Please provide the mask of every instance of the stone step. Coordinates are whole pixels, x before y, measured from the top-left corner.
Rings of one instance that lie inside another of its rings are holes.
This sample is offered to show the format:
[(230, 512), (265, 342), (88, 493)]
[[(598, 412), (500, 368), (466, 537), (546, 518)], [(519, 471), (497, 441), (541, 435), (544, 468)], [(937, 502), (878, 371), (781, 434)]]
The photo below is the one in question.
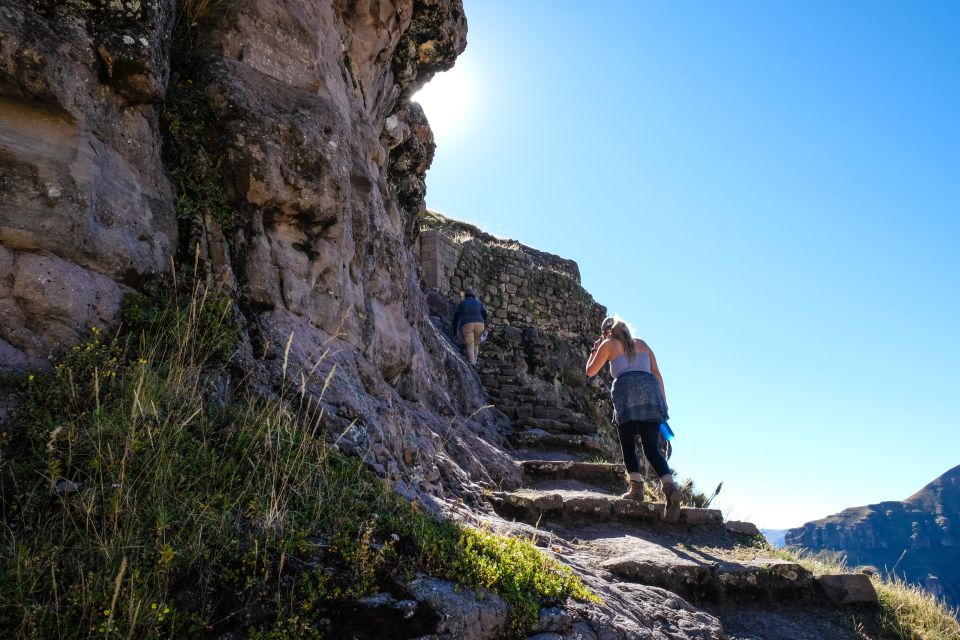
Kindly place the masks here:
[(815, 595), (813, 575), (797, 563), (776, 559), (758, 559), (739, 562), (718, 560), (685, 550), (678, 553), (664, 546), (648, 544), (626, 555), (605, 560), (599, 565), (621, 579), (646, 585), (664, 588), (689, 599), (719, 602), (732, 600), (751, 599), (774, 601), (794, 601), (799, 597)]
[(564, 461), (573, 462), (582, 461), (596, 456), (596, 452), (581, 452), (565, 450), (557, 450), (538, 448), (528, 449), (518, 448), (511, 452), (513, 456), (517, 461), (552, 461), (557, 462)]
[(691, 600), (720, 602), (748, 600), (758, 600), (794, 603), (803, 598), (828, 602), (839, 606), (877, 603), (877, 594), (868, 576), (857, 573), (816, 576), (799, 564), (787, 560), (764, 558), (741, 561), (721, 560), (693, 549), (683, 548), (678, 552), (662, 545), (633, 541), (639, 548), (629, 554), (602, 561), (600, 566), (619, 578), (636, 583), (664, 588)]
[[(558, 490), (521, 489), (513, 492), (496, 492), (491, 495), (490, 500), (496, 511), (502, 515), (533, 524), (543, 521), (565, 521), (653, 523), (662, 517), (663, 503), (645, 503), (591, 490), (580, 490), (574, 489)], [(718, 510), (683, 507), (681, 511), (679, 524), (694, 525), (722, 525), (722, 513)]]
[(553, 433), (596, 434), (598, 431), (596, 425), (580, 421), (567, 421), (529, 417), (517, 419), (513, 424), (514, 427), (522, 430), (537, 429)]
[(521, 462), (521, 468), (525, 482), (532, 483), (553, 480), (576, 480), (620, 493), (626, 490), (627, 486), (625, 468), (620, 464), (567, 461), (530, 460)]
[(879, 599), (872, 582), (866, 574), (851, 574), (822, 575), (815, 579), (827, 598), (834, 604), (839, 605), (876, 603)]
[(590, 435), (578, 434), (558, 434), (550, 433), (540, 429), (532, 429), (521, 431), (516, 431), (509, 436), (510, 443), (519, 448), (559, 449), (584, 453), (596, 453), (602, 451), (602, 444), (598, 439)]

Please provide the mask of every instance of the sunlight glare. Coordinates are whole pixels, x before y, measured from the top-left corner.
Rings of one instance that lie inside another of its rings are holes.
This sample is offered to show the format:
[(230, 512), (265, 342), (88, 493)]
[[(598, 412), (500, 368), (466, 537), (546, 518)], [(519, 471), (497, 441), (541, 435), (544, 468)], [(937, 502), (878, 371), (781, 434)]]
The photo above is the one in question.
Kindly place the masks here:
[(469, 104), (468, 80), (462, 64), (458, 63), (453, 69), (436, 74), (422, 89), (412, 96), (412, 100), (420, 103), (431, 125), (435, 138), (448, 137), (465, 122)]

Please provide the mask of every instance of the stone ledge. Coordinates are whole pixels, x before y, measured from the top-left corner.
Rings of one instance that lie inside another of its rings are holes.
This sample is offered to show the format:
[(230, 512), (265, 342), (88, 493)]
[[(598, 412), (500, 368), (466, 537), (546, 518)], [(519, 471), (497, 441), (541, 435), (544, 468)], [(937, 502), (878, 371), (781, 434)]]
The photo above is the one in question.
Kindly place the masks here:
[(743, 521), (728, 521), (724, 523), (726, 529), (734, 533), (749, 536), (755, 536), (760, 535), (760, 532), (756, 525), (752, 523)]
[(540, 429), (531, 429), (524, 431), (515, 432), (508, 438), (515, 447), (528, 448), (558, 448), (586, 453), (597, 452), (603, 450), (600, 441), (590, 436), (577, 434), (557, 434), (549, 433)]
[(719, 562), (680, 556), (671, 549), (650, 544), (633, 553), (604, 561), (600, 566), (621, 578), (646, 585), (664, 588), (686, 597), (716, 601), (743, 599), (764, 599), (793, 601), (801, 594), (811, 595), (812, 578), (811, 573), (796, 563), (773, 559), (764, 559), (745, 562)]
[[(521, 489), (514, 492), (498, 492), (491, 495), (490, 500), (496, 510), (502, 514), (526, 522), (535, 523), (541, 520), (555, 520), (601, 522), (654, 522), (662, 517), (663, 503), (646, 503), (588, 491), (542, 491), (531, 489)], [(722, 525), (722, 513), (718, 510), (691, 508), (683, 507), (681, 511), (680, 525)]]
[(878, 598), (875, 588), (867, 575), (861, 574), (840, 574), (838, 575), (824, 575), (817, 578), (818, 583), (832, 603), (839, 605), (876, 603)]
[(619, 464), (561, 461), (551, 461), (537, 460), (521, 462), (521, 469), (524, 476), (527, 480), (554, 480), (573, 479), (620, 491), (626, 489), (627, 485), (624, 467)]

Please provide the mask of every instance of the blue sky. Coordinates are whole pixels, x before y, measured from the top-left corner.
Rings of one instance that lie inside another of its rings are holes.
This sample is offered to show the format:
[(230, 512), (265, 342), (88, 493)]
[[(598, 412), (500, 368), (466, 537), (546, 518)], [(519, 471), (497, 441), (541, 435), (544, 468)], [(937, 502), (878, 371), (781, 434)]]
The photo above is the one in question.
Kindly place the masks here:
[(960, 2), (611, 2), (464, 0), (469, 25), (468, 48), (452, 71), (440, 75), (420, 94), (439, 145), (427, 179), (429, 208), (578, 262), (585, 286), (601, 304), (627, 319), (656, 352), (663, 372), (677, 438), (673, 466), (709, 491), (723, 480), (720, 507), (769, 529), (795, 526), (852, 506), (906, 497), (960, 461), (960, 46)]

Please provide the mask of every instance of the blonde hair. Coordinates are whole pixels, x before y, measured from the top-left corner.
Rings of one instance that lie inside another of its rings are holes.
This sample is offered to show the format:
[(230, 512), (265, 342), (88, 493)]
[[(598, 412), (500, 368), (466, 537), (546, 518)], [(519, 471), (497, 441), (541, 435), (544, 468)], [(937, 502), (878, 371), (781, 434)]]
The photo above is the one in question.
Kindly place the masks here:
[(636, 356), (637, 350), (636, 344), (633, 338), (628, 324), (622, 319), (617, 316), (603, 320), (602, 329), (610, 331), (611, 337), (620, 341), (629, 360), (633, 360)]

